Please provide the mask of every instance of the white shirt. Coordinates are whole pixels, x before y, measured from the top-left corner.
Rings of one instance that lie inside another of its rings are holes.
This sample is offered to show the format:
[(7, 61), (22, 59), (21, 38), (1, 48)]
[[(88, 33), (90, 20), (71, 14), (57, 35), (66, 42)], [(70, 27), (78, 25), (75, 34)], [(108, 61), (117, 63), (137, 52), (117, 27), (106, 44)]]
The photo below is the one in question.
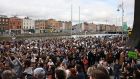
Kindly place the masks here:
[(29, 67), (25, 69), (24, 72), (24, 73), (31, 74), (33, 73), (33, 67)]
[(52, 62), (48, 62), (48, 65), (54, 65), (54, 63)]

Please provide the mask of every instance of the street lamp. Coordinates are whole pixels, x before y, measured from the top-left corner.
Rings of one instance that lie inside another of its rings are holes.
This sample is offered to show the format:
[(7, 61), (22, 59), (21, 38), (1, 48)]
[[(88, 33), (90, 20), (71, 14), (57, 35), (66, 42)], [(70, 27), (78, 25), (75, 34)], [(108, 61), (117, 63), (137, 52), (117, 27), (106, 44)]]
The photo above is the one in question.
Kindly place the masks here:
[(124, 15), (124, 5), (123, 0), (122, 0), (122, 4), (120, 4), (117, 10), (119, 13), (121, 7), (122, 15), (122, 42), (123, 40), (123, 27)]
[(71, 37), (72, 35), (72, 31), (73, 19), (73, 9), (72, 0), (71, 1), (71, 29), (70, 27)]

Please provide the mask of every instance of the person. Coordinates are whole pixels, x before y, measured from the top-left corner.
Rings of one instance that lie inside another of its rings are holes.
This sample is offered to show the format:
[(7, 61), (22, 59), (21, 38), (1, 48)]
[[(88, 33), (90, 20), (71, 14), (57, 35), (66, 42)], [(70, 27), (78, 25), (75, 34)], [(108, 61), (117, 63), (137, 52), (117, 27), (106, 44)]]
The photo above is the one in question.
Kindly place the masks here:
[(91, 66), (95, 64), (95, 59), (93, 58), (95, 58), (92, 52), (91, 51), (87, 52), (88, 63), (90, 67)]
[(64, 70), (60, 69), (56, 69), (55, 74), (55, 78), (58, 79), (66, 79), (67, 77), (66, 76), (66, 72)]
[(114, 79), (120, 79), (120, 72), (121, 66), (119, 65), (119, 61), (117, 59), (114, 65)]
[(52, 61), (52, 59), (49, 59), (48, 66), (53, 66), (54, 64)]
[(44, 69), (42, 68), (36, 68), (33, 72), (33, 78), (36, 79), (45, 79), (46, 77), (46, 73)]
[(135, 77), (134, 75), (135, 78), (133, 79), (140, 79), (140, 70), (136, 71), (135, 72)]
[(15, 71), (17, 79), (18, 77), (19, 79), (22, 75), (22, 72), (20, 71), (23, 71), (23, 68), (21, 63), (17, 57), (13, 54), (10, 56), (8, 54), (8, 61), (11, 68)]
[(73, 68), (71, 68), (70, 71), (70, 76), (66, 79), (78, 79), (78, 77), (76, 75), (76, 70)]
[(84, 73), (81, 65), (77, 64), (75, 67), (76, 71), (77, 71), (77, 75), (78, 79), (86, 79), (85, 75), (86, 76)]
[(136, 71), (134, 73), (134, 79), (140, 79), (140, 65), (138, 63)]
[(93, 67), (89, 67), (87, 71), (87, 73), (88, 79), (89, 77), (92, 73), (92, 71), (95, 69)]
[(84, 57), (82, 61), (83, 61), (84, 66), (84, 70), (87, 71), (88, 67), (88, 61), (86, 57)]
[(13, 72), (10, 70), (7, 70), (3, 71), (2, 76), (1, 74), (2, 79), (13, 79)]
[(97, 69), (103, 72), (103, 74), (104, 72), (107, 78), (108, 79), (110, 79), (109, 74), (107, 70), (108, 69), (103, 68), (105, 67), (99, 66), (101, 67), (97, 67)]
[(32, 78), (33, 68), (32, 66), (31, 68), (31, 61), (30, 60), (26, 60), (24, 64), (25, 65), (25, 69), (23, 73), (26, 75), (27, 79), (31, 79)]
[(90, 76), (89, 79), (111, 79), (107, 77), (110, 75), (107, 75), (102, 71), (98, 69), (97, 69), (93, 70), (93, 71)]

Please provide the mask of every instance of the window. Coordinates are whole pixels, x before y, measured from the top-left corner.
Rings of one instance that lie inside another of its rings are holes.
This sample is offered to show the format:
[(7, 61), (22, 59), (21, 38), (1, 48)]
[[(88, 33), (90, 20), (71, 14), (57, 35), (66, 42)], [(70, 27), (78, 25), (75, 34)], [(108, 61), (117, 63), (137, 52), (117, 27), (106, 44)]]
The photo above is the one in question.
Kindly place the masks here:
[(8, 22), (8, 19), (4, 20), (7, 22)]

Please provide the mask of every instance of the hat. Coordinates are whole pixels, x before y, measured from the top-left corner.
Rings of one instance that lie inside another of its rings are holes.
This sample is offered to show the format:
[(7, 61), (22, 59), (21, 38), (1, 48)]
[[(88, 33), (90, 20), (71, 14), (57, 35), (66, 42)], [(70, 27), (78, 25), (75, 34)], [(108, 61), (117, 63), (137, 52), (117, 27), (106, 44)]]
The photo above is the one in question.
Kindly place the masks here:
[(45, 76), (45, 70), (42, 68), (36, 68), (33, 73), (34, 73), (34, 77), (41, 79), (43, 79)]

